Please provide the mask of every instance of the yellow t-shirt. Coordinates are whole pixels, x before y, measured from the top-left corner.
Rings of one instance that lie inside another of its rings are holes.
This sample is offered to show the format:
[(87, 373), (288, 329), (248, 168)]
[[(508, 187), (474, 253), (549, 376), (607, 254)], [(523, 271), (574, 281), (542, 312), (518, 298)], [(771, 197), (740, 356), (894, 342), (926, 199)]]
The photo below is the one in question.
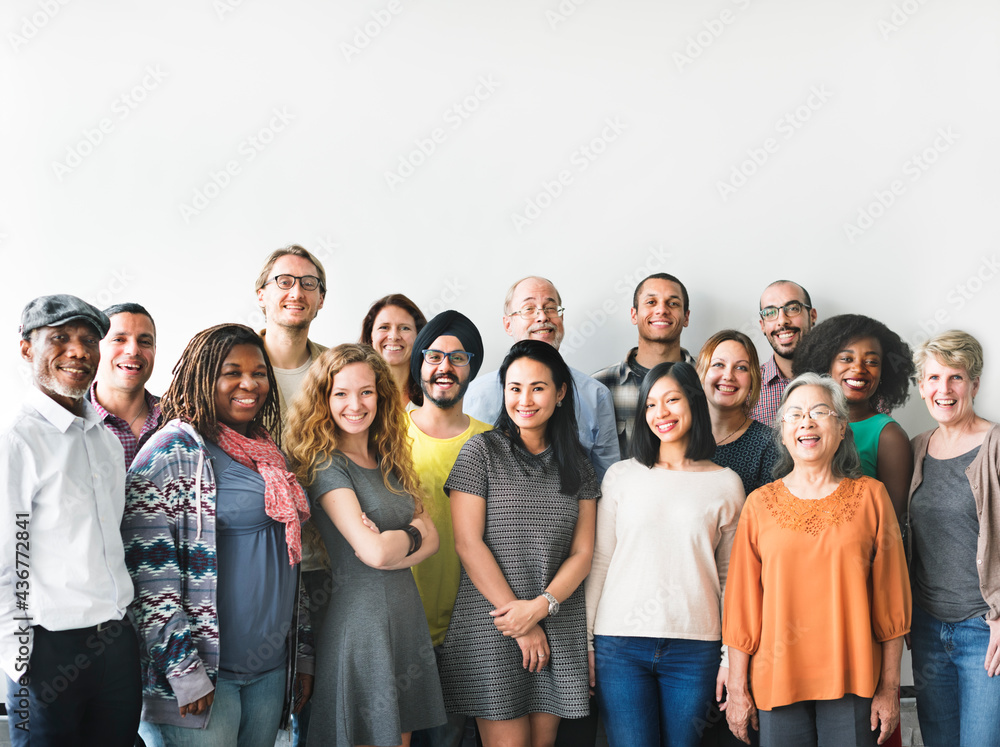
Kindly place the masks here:
[(456, 550), (449, 501), (443, 487), (462, 447), (474, 435), (491, 430), (492, 426), (470, 417), (470, 425), (462, 434), (448, 439), (433, 438), (425, 434), (412, 422), (412, 411), (407, 413), (409, 435), (412, 440), (412, 453), (414, 466), (424, 492), (425, 509), (437, 528), (440, 540), (438, 552), (412, 568), (413, 573), (424, 608), (433, 645), (438, 646), (443, 643), (458, 591), (461, 565)]

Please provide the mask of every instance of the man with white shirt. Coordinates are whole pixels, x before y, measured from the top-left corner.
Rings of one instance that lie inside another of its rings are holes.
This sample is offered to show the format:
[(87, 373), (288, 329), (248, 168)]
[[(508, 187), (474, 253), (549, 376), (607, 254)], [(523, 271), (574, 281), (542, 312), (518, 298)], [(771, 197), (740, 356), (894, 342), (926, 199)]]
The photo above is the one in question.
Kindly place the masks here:
[(11, 739), (14, 745), (29, 744), (21, 716), (29, 717), (31, 747), (75, 745), (127, 747), (134, 743), (141, 706), (138, 640), (124, 614), (135, 593), (125, 563), (120, 527), (124, 506), (125, 467), (122, 447), (85, 396), (96, 373), (100, 357), (99, 343), (109, 330), (109, 319), (99, 310), (72, 295), (38, 297), (24, 308), (21, 319), (21, 357), (32, 366), (32, 386), (11, 423), (0, 434), (0, 511), (5, 529), (0, 534), (0, 661), (7, 676)]
[[(536, 339), (549, 343), (558, 350), (564, 335), (564, 310), (559, 293), (549, 280), (534, 275), (520, 279), (510, 287), (504, 301), (503, 325), (505, 330), (514, 340)], [(589, 457), (599, 481), (610, 466), (620, 460), (620, 456), (613, 404), (607, 387), (578, 370), (570, 368), (575, 388), (575, 411), (581, 445)], [(478, 377), (470, 386), (464, 399), (464, 412), (485, 423), (494, 424), (503, 403), (503, 394), (497, 371)]]

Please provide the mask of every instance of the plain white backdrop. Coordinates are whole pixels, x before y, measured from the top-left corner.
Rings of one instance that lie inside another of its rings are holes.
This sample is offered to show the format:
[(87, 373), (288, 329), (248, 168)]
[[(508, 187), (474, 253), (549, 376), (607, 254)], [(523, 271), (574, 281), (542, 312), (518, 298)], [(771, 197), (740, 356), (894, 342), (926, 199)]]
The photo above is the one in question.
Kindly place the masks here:
[[(0, 319), (5, 330), (0, 382), (11, 393), (27, 381), (17, 355), (19, 313), (36, 295), (70, 291), (102, 306), (134, 299), (151, 309), (161, 333), (152, 390), (161, 393), (184, 343), (199, 329), (227, 320), (261, 325), (252, 286), (262, 260), (275, 247), (299, 242), (323, 257), (330, 280), (326, 302), (311, 337), (327, 345), (356, 339), (369, 302), (388, 292), (406, 292), (430, 315), (451, 306), (473, 317), (485, 335), (487, 371), (497, 365), (509, 342), (499, 322), (503, 293), (514, 278), (534, 272), (553, 278), (567, 306), (565, 354), (571, 365), (590, 372), (620, 359), (636, 338), (627, 313), (634, 282), (653, 271), (677, 274), (691, 290), (691, 323), (681, 342), (695, 354), (704, 338), (723, 327), (746, 328), (769, 355), (754, 316), (761, 289), (774, 278), (796, 279), (810, 290), (821, 318), (844, 312), (869, 313), (914, 342), (936, 328), (960, 327), (977, 335), (987, 348), (987, 374), (977, 406), (986, 417), (1000, 417), (995, 371), (998, 254), (1000, 6), (987, 0), (848, 0), (838, 3), (747, 0), (660, 3), (635, 0), (513, 0), (508, 2), (187, 0), (158, 4), (105, 0), (7, 0), (0, 17), (0, 247), (5, 267)], [(917, 400), (897, 414), (911, 436), (931, 423)]]

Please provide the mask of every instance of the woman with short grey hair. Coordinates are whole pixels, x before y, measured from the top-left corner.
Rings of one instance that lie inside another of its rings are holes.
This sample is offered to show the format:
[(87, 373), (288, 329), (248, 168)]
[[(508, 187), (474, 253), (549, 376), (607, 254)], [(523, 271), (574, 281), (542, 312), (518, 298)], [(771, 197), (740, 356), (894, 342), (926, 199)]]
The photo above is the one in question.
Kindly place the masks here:
[(983, 365), (983, 351), (978, 341), (968, 333), (954, 330), (942, 333), (919, 346), (914, 355), (920, 394), (937, 426), (913, 439), (915, 467), (909, 494), (907, 520), (910, 528), (908, 544), (914, 605), (912, 639), (914, 669), (927, 681), (917, 692), (918, 716), (925, 745), (974, 745), (995, 743), (1000, 729), (1000, 593), (1000, 426), (977, 415), (974, 404)]
[(846, 395), (830, 377), (807, 372), (789, 383), (779, 408), (777, 480), (754, 491), (746, 501), (734, 540), (724, 601), (723, 640), (729, 648), (730, 667), (725, 708), (730, 728), (737, 737), (749, 743), (750, 727), (760, 727), (760, 745), (870, 745), (875, 741), (872, 724), (880, 729), (877, 742), (883, 745), (899, 722), (898, 692), (903, 637), (910, 628), (910, 595), (901, 536), (889, 496), (881, 482), (861, 474), (860, 462), (848, 426)]

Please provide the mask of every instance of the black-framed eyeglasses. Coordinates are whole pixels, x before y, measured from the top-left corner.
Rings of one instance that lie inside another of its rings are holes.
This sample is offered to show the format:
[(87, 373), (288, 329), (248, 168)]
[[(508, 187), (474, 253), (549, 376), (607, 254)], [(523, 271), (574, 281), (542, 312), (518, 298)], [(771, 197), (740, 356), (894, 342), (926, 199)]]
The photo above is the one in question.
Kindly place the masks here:
[(836, 411), (825, 407), (817, 407), (807, 411), (803, 411), (799, 409), (789, 410), (783, 414), (782, 419), (785, 423), (793, 424), (797, 424), (807, 417), (818, 422), (830, 417), (838, 418), (839, 417)]
[[(507, 316), (518, 316), (524, 319), (528, 319), (536, 317), (539, 307), (528, 305), (518, 310), (510, 312)], [(540, 307), (542, 312), (548, 318), (562, 317), (565, 311), (565, 307), (552, 305)]]
[(281, 290), (288, 290), (292, 289), (297, 281), (304, 291), (313, 291), (322, 287), (322, 283), (318, 277), (312, 275), (300, 276), (296, 276), (288, 274), (279, 274), (267, 281), (264, 285), (274, 282)]
[(777, 318), (780, 311), (784, 312), (786, 317), (796, 317), (805, 310), (812, 310), (811, 306), (795, 301), (797, 302), (791, 302), (779, 307), (773, 306), (766, 307), (760, 310), (759, 314), (762, 319), (768, 321)]
[(453, 366), (460, 367), (464, 367), (469, 365), (475, 353), (464, 351), (454, 351), (447, 353), (438, 350), (430, 349), (423, 349), (421, 352), (425, 362), (431, 365), (440, 365), (447, 357)]

